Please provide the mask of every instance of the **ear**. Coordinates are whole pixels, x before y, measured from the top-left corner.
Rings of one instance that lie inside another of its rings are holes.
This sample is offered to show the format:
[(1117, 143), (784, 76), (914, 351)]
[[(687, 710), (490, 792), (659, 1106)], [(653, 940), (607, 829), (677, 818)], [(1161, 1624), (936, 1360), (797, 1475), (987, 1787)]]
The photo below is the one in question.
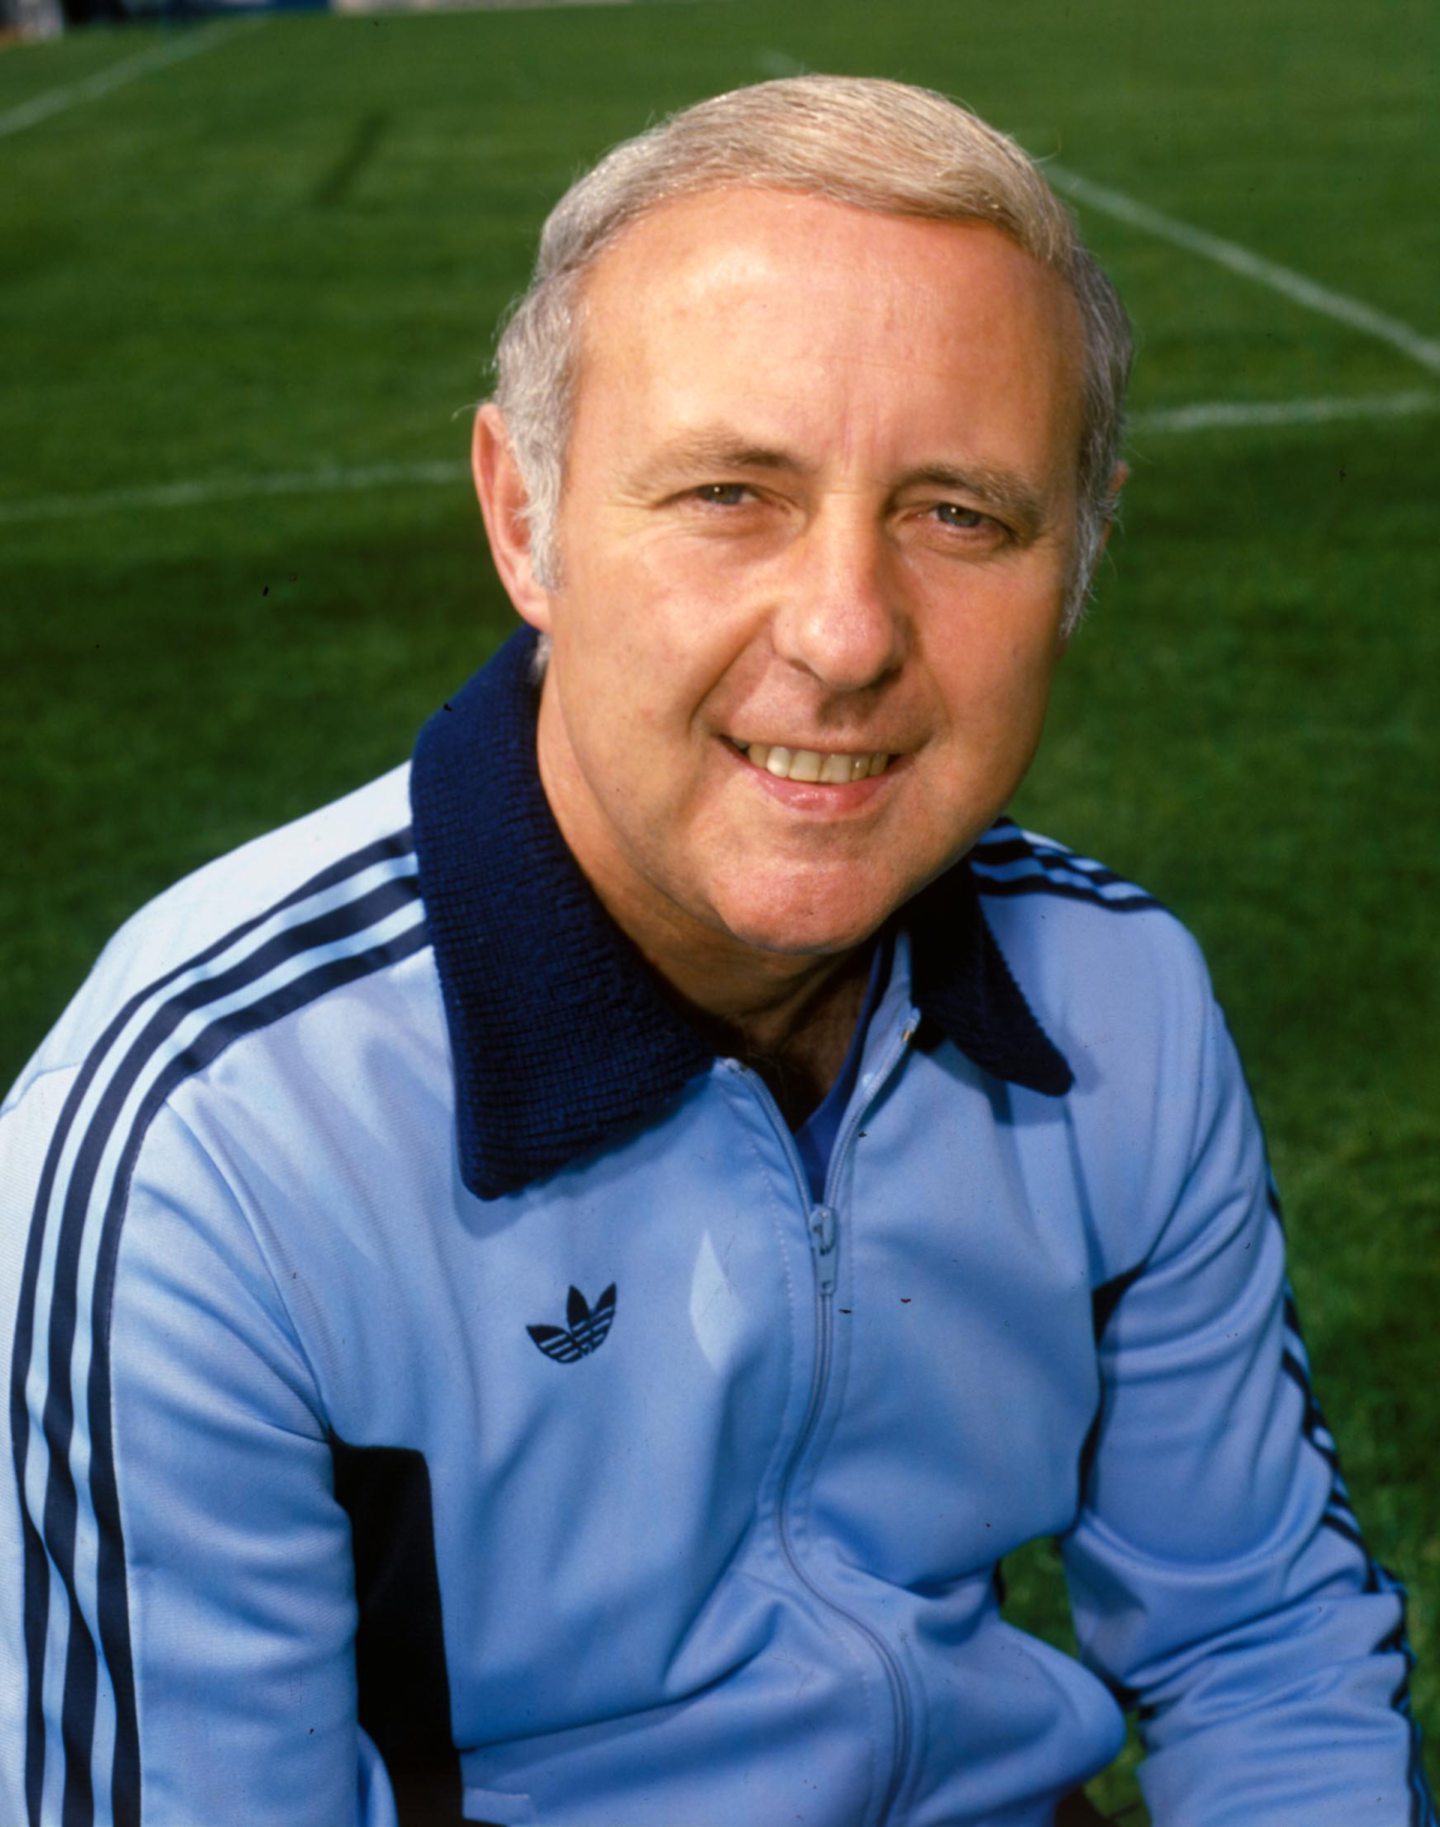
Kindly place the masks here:
[(1084, 607), (1101, 560), (1108, 546), (1117, 515), (1120, 495), (1130, 475), (1129, 465), (1121, 461), (1116, 464), (1109, 481), (1106, 517), (1100, 533), (1100, 539), (1086, 583), (1085, 595), (1077, 612), (1065, 615), (1057, 632), (1057, 650), (1060, 657), (1066, 653), (1084, 617)]
[(1108, 490), (1108, 511), (1105, 525), (1103, 530), (1099, 557), (1107, 547), (1114, 526), (1122, 491), (1130, 476), (1130, 466), (1123, 461), (1119, 461), (1111, 475)]
[[(1115, 517), (1120, 507), (1120, 493), (1129, 480), (1129, 462), (1118, 462), (1109, 479), (1109, 512), (1106, 516), (1106, 544), (1109, 544), (1109, 534), (1115, 523)], [(1100, 546), (1100, 550), (1105, 551), (1107, 546)]]
[(1121, 461), (1116, 464), (1109, 481), (1105, 521), (1101, 531), (1099, 546), (1096, 552), (1089, 582), (1093, 588), (1094, 577), (1099, 568), (1100, 561), (1108, 547), (1117, 519), (1121, 494), (1131, 472), (1128, 463)]
[(492, 402), (486, 402), (476, 414), (472, 440), (472, 475), (495, 567), (511, 601), (522, 618), (543, 632), (549, 632), (550, 594), (537, 580), (532, 559), (530, 530), (525, 514), (529, 495), (515, 459), (504, 417)]

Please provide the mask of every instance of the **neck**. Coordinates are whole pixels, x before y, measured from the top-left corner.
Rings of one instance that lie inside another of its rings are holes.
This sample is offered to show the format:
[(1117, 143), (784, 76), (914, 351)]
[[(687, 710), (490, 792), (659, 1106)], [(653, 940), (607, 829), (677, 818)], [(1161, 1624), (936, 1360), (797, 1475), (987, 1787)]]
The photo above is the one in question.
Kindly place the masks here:
[(738, 1058), (761, 1075), (793, 1128), (819, 1104), (841, 1071), (864, 1000), (873, 944), (869, 939), (843, 952), (819, 956), (782, 954), (739, 945), (730, 935), (712, 934), (687, 922), (683, 931), (671, 931), (667, 921), (626, 919), (626, 909), (615, 905), (600, 885), (592, 882), (608, 910), (718, 1052)]
[(782, 1009), (770, 1008), (746, 1022), (724, 1022), (697, 1010), (699, 1024), (713, 1034), (718, 1044), (760, 1074), (775, 1097), (790, 1127), (798, 1127), (818, 1106), (838, 1077), (848, 1052), (863, 1005), (872, 949), (867, 944), (844, 956), (822, 981), (807, 985), (803, 999), (789, 1001)]

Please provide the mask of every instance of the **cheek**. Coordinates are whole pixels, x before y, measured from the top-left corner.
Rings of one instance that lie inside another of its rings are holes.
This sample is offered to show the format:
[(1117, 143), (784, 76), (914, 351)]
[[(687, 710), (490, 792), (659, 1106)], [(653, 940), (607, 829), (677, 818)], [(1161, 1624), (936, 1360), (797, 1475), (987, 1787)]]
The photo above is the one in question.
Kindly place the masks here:
[(625, 576), (607, 577), (604, 588), (591, 588), (576, 633), (576, 654), (608, 701), (608, 709), (636, 733), (671, 733), (693, 721), (734, 668), (751, 642), (755, 620), (742, 612), (736, 592), (704, 587), (704, 581), (677, 569), (631, 566)]
[(1017, 710), (1025, 706), (1037, 707), (1042, 710), (1047, 702), (1055, 668), (1061, 653), (1058, 637), (1052, 629), (1027, 640), (1012, 640), (1006, 649), (994, 683), (996, 693), (1011, 702)]
[(1032, 708), (1044, 706), (1061, 649), (1053, 626), (1032, 629), (999, 628), (987, 639), (958, 639), (942, 657), (937, 670), (946, 703), (960, 711), (963, 721), (1006, 722)]
[(660, 790), (705, 703), (714, 678), (693, 641), (684, 641), (682, 628), (642, 616), (633, 605), (622, 610), (590, 615), (567, 629), (568, 640), (557, 637), (555, 663), (568, 723), (577, 747), (606, 768), (612, 781), (622, 778)]

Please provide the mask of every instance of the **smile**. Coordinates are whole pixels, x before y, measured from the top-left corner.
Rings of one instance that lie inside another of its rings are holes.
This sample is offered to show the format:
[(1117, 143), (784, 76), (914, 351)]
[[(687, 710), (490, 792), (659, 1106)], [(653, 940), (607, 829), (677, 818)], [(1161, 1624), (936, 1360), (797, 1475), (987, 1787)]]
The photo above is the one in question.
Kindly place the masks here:
[(888, 753), (844, 753), (735, 741), (734, 746), (748, 757), (752, 764), (778, 778), (800, 782), (839, 785), (861, 780), (883, 773), (892, 758)]

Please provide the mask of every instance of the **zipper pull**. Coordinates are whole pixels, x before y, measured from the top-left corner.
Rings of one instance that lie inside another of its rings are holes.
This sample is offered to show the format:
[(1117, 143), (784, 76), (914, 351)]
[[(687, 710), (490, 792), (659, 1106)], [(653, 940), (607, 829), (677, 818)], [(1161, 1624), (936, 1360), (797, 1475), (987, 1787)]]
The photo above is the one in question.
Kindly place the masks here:
[(826, 1297), (833, 1293), (836, 1279), (838, 1231), (836, 1215), (833, 1209), (827, 1205), (819, 1205), (810, 1210), (809, 1229), (812, 1252), (815, 1258), (819, 1292)]

